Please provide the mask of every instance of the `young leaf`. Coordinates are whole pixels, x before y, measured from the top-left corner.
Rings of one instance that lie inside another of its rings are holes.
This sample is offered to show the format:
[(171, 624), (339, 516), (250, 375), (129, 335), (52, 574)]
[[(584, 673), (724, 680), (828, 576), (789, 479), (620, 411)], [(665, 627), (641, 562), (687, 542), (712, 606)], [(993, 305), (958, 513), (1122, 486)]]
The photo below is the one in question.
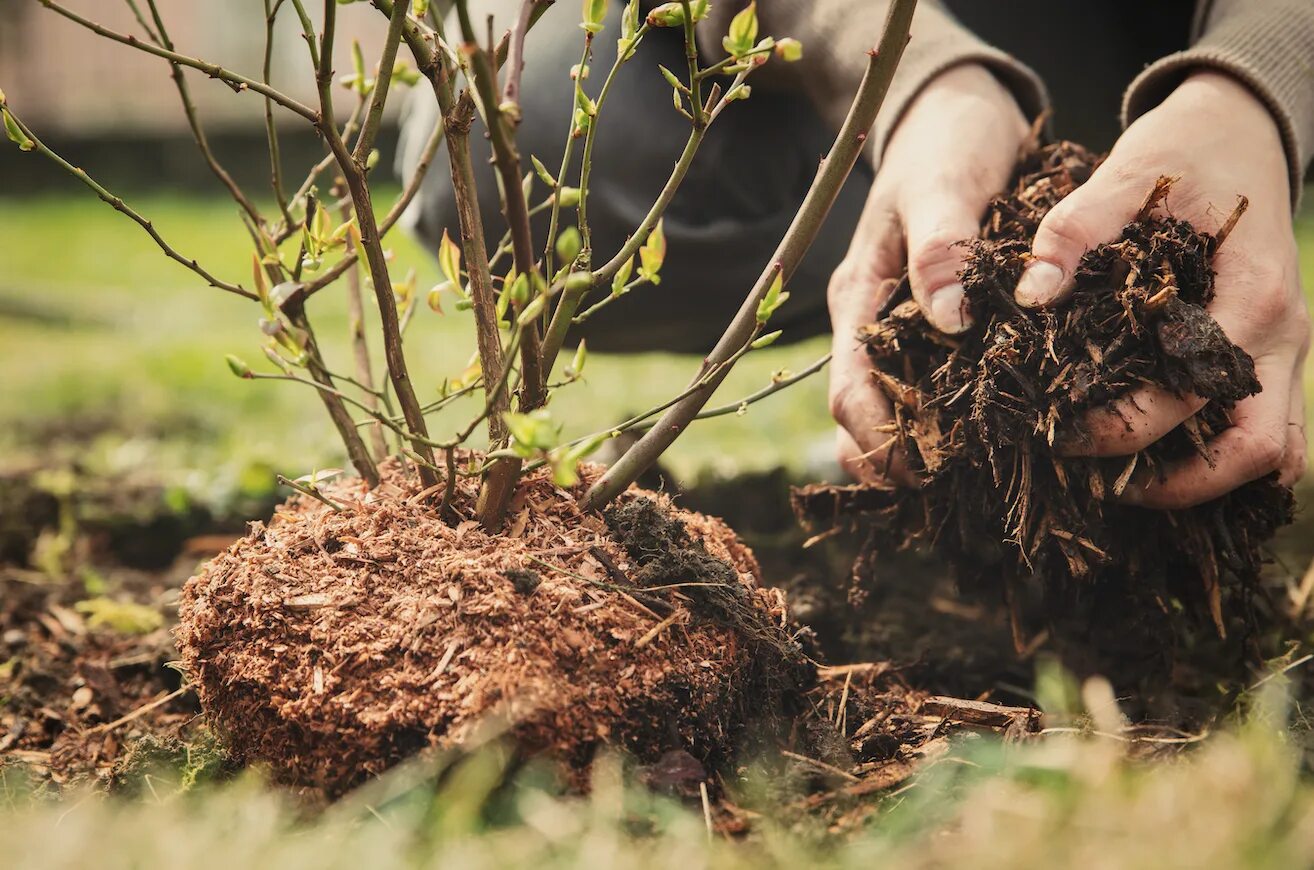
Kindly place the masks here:
[(756, 319), (759, 324), (766, 324), (775, 312), (789, 297), (789, 292), (782, 292), (783, 282), (783, 276), (779, 270), (768, 290), (759, 302), (756, 315)]
[(581, 26), (587, 33), (596, 34), (602, 30), (609, 0), (583, 0), (583, 20)]
[(441, 315), (445, 313), (441, 304), (441, 297), (444, 291), (456, 292), (451, 281), (445, 281), (436, 285), (428, 291), (427, 298), (427, 303), (432, 310)]
[(659, 273), (664, 261), (666, 250), (666, 243), (664, 235), (664, 220), (660, 219), (639, 250), (640, 265), (639, 274), (644, 280), (655, 285), (660, 283)]
[(778, 330), (764, 335), (754, 341), (750, 345), (750, 349), (759, 349), (767, 347), (774, 343), (782, 334), (783, 330)]
[(756, 0), (735, 15), (731, 22), (728, 34), (723, 40), (723, 46), (728, 53), (735, 57), (739, 57), (751, 51), (757, 39), (758, 23), (756, 12)]
[(34, 141), (21, 129), (16, 120), (7, 109), (0, 108), (0, 115), (3, 115), (3, 121), (7, 137), (18, 146), (20, 150), (27, 152), (32, 151), (35, 146)]
[(362, 50), (358, 40), (353, 40), (352, 45), (352, 58), (355, 81), (355, 89), (362, 95), (368, 92), (367, 83), (367, 78)]
[(456, 285), (460, 285), (460, 269), (461, 251), (459, 246), (451, 240), (445, 228), (440, 244), (438, 260), (441, 270), (446, 279)]
[(613, 278), (611, 287), (612, 295), (617, 297), (622, 295), (627, 292), (626, 287), (633, 271), (634, 261), (633, 256), (624, 262), (618, 269)]
[(427, 14), (430, 4), (430, 0), (412, 0), (412, 14), (417, 18), (421, 19)]

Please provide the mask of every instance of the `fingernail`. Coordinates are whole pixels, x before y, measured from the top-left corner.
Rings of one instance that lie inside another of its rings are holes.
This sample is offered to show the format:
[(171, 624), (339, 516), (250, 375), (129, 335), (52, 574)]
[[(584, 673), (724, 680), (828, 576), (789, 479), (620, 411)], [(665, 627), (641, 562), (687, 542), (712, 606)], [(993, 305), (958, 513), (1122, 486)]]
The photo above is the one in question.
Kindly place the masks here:
[(1035, 308), (1046, 306), (1057, 300), (1064, 277), (1063, 270), (1055, 264), (1041, 260), (1034, 260), (1024, 270), (1015, 290), (1015, 300), (1023, 307)]
[(967, 310), (964, 287), (960, 282), (940, 288), (931, 294), (929, 308), (927, 315), (933, 326), (942, 332), (949, 334), (957, 334), (965, 331), (971, 322)]

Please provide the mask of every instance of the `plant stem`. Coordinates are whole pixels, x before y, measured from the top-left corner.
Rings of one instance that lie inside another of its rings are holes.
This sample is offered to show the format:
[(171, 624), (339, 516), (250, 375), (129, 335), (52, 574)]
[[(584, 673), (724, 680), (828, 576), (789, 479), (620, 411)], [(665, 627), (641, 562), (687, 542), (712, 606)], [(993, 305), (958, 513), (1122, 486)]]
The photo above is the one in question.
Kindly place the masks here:
[[(678, 190), (690, 167), (706, 132), (705, 128), (692, 130), (683, 151), (663, 188), (644, 219), (619, 252), (606, 264), (594, 272), (594, 287), (608, 283), (619, 268), (633, 256), (647, 239)], [(555, 310), (543, 342), (544, 373), (550, 376), (554, 362), (562, 346), (572, 320), (581, 302), (591, 288), (575, 291), (564, 291), (560, 302)]]
[[(717, 344), (705, 360), (699, 375), (722, 364), (740, 349), (759, 326), (756, 317), (758, 305), (778, 271), (787, 282), (816, 235), (864, 145), (906, 45), (916, 0), (893, 0), (877, 50), (870, 55), (866, 71), (837, 138), (780, 245)], [(691, 394), (670, 408), (646, 435), (633, 445), (583, 496), (582, 508), (596, 511), (617, 496), (654, 463), (703, 408), (730, 368), (726, 366)]]
[[(321, 38), (316, 76), (321, 109), (315, 123), (335, 156), (350, 193), (360, 235), (360, 246), (364, 251), (380, 313), (384, 352), (389, 377), (416, 453), (433, 466), (435, 457), (427, 442), (428, 432), (424, 416), (410, 379), (402, 344), (402, 337), (395, 298), (363, 164), (355, 160), (337, 130), (333, 115), (331, 88), (332, 82), (332, 56), (336, 17), (336, 0), (325, 0), (323, 33)], [(433, 470), (421, 464), (419, 472), (422, 485), (426, 488), (438, 482)], [(401, 37), (390, 29), (390, 36), (396, 39)]]
[(314, 382), (327, 389), (318, 390), (322, 401), (342, 441), (353, 466), (372, 489), (380, 481), (377, 468), (351, 416), (326, 367), (311, 325), (303, 307), (299, 306), (291, 310), (283, 309), (291, 324), (306, 333), (307, 368)]
[[(359, 265), (354, 265), (347, 271), (347, 298), (351, 339), (354, 355), (356, 377), (365, 393), (365, 404), (377, 412), (379, 408), (379, 397), (376, 391), (364, 322), (364, 310)], [(376, 421), (370, 429), (371, 447), (376, 460), (382, 461), (389, 453), (382, 425)], [(350, 206), (344, 205), (340, 211), (343, 221), (352, 219)], [(349, 238), (347, 245), (352, 244)]]
[[(500, 178), (500, 190), (504, 216), (512, 237), (513, 260), (517, 271), (531, 278), (531, 287), (538, 285), (532, 278), (537, 272), (527, 202), (521, 182), (520, 159), (510, 126), (499, 104), (495, 69), (487, 52), (480, 46), (470, 20), (467, 0), (457, 0), (456, 7), (466, 51), (470, 54), (474, 85), (482, 102), (496, 169)], [(526, 329), (521, 349), (522, 384), (519, 404), (523, 412), (542, 405), (545, 397), (538, 324), (530, 324)], [(527, 26), (529, 16), (526, 11), (521, 18)], [(517, 305), (517, 315), (523, 306)]]
[(353, 152), (353, 157), (358, 164), (363, 164), (367, 159), (380, 125), (389, 90), (402, 28), (406, 18), (408, 6), (404, 3), (397, 3), (389, 20), (389, 28), (386, 35), (375, 79), (375, 83), (369, 109)]

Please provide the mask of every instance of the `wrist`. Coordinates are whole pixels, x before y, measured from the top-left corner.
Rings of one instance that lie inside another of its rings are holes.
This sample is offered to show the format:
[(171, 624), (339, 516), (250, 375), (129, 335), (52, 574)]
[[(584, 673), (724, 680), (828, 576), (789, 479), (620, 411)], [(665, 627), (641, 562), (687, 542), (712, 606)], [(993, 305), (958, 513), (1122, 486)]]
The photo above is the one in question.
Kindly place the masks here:
[(1189, 113), (1222, 125), (1232, 135), (1250, 136), (1280, 150), (1282, 145), (1277, 122), (1264, 102), (1245, 84), (1227, 72), (1211, 69), (1202, 69), (1190, 74), (1165, 100), (1161, 107)]

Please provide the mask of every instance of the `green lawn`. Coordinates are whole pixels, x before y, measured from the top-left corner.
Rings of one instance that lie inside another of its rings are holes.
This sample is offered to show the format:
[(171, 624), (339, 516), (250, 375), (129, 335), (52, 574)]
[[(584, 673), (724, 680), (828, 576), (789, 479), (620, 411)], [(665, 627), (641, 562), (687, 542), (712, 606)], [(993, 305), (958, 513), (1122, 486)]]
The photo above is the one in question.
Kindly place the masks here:
[[(177, 463), (191, 469), (258, 461), (301, 473), (315, 463), (340, 462), (336, 438), (313, 391), (295, 384), (240, 381), (229, 374), (223, 357), (231, 352), (272, 371), (261, 355), (257, 305), (204, 286), (189, 271), (164, 258), (139, 228), (92, 198), (70, 194), (33, 201), (0, 201), (0, 361), (7, 386), (0, 394), (0, 429), (21, 431), (40, 421), (67, 418), (139, 435), (170, 434), (166, 451), (186, 450)], [(732, 416), (696, 424), (668, 456), (677, 472), (744, 470), (803, 463), (806, 448), (829, 431), (823, 375), (753, 407), (746, 421)], [(648, 353), (624, 358), (590, 355), (583, 382), (558, 391), (551, 408), (570, 435), (597, 430), (670, 397), (694, 374), (698, 359)], [(250, 283), (250, 244), (227, 200), (143, 197), (134, 202), (175, 247), (228, 279)], [(450, 310), (442, 317), (422, 306), (407, 334), (407, 354), (422, 397), (436, 398), (437, 385), (466, 368), (473, 346), (471, 313)], [(774, 370), (802, 368), (827, 350), (824, 339), (753, 352), (728, 379), (717, 401), (728, 401), (766, 386)], [(309, 312), (334, 369), (350, 371), (344, 291), (339, 285), (317, 296)], [(390, 236), (397, 279), (414, 265), (421, 294), (437, 280), (436, 264), (400, 230)], [(469, 403), (431, 422), (435, 435), (454, 430), (471, 414)]]

